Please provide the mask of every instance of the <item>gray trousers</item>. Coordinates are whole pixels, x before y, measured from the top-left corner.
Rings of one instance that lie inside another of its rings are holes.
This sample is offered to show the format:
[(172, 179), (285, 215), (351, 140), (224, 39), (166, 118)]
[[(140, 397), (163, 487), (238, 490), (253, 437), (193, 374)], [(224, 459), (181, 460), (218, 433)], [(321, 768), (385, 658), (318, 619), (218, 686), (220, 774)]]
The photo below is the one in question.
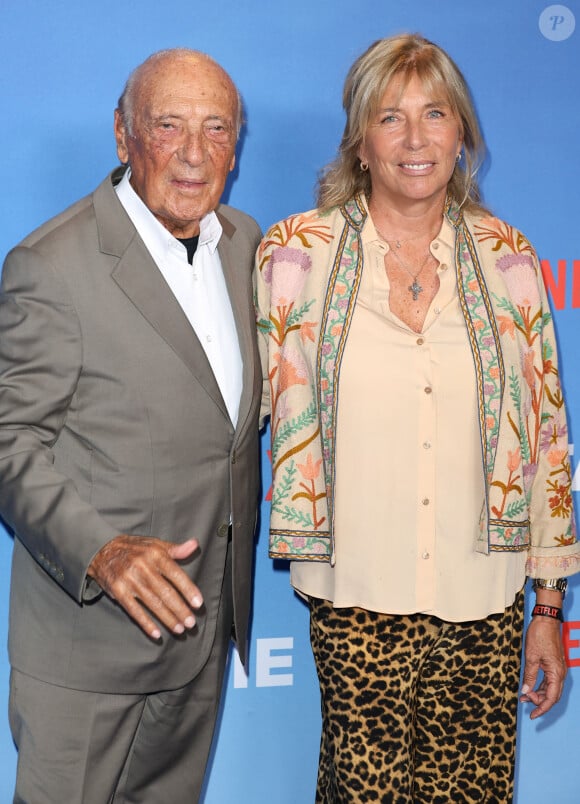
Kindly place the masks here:
[(19, 752), (15, 804), (181, 804), (196, 804), (199, 799), (212, 740), (228, 650), (233, 616), (230, 547), (226, 564), (222, 598), (214, 643), (206, 665), (192, 681), (180, 689), (143, 695), (107, 694), (72, 690), (36, 680), (13, 669), (11, 674), (10, 719), (12, 734)]

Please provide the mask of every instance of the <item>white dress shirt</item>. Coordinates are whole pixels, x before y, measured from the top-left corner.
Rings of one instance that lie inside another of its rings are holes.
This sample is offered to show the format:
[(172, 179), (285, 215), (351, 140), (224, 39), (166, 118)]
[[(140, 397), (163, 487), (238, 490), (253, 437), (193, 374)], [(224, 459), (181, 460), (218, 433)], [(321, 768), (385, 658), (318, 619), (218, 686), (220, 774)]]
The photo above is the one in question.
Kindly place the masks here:
[(217, 247), (222, 233), (222, 227), (215, 213), (211, 211), (201, 219), (199, 240), (192, 265), (188, 264), (186, 247), (160, 223), (134, 191), (129, 181), (130, 171), (128, 169), (116, 188), (119, 199), (156, 264), (191, 324), (206, 354), (234, 427), (237, 422), (242, 386), (242, 375), (243, 367), (236, 327), (230, 300)]

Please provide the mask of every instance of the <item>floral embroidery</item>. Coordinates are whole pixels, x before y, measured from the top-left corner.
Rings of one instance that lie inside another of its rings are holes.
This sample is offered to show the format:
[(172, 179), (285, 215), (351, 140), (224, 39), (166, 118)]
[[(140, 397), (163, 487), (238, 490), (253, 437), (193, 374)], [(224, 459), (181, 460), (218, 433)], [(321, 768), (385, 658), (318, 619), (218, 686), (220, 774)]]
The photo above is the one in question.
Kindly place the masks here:
[(293, 237), (297, 237), (302, 245), (307, 248), (313, 247), (309, 235), (327, 243), (331, 242), (332, 236), (329, 231), (330, 227), (322, 222), (320, 214), (315, 210), (311, 212), (293, 216), (273, 226), (268, 232), (260, 244), (258, 252), (259, 270), (262, 271), (264, 263), (268, 261), (270, 249), (277, 246), (285, 246), (291, 241)]
[[(261, 244), (258, 257), (262, 280), (270, 290), (270, 307), (268, 319), (258, 319), (259, 330), (269, 338), (271, 355), (268, 377), (270, 388), (273, 479), (271, 507), (282, 519), (295, 527), (318, 529), (326, 522), (326, 515), (317, 512), (317, 504), (326, 498), (324, 487), (316, 488), (322, 460), (314, 461), (310, 452), (305, 464), (295, 463), (294, 457), (319, 436), (316, 406), (312, 403), (298, 413), (293, 410), (288, 392), (292, 387), (302, 385), (314, 389), (314, 379), (303, 349), (308, 343), (315, 344), (319, 322), (306, 318), (316, 299), (305, 300), (296, 308), (296, 300), (301, 296), (312, 267), (311, 256), (303, 249), (312, 247), (312, 237), (329, 243), (332, 238), (328, 226), (320, 221), (319, 216), (309, 213), (295, 216), (273, 227)], [(289, 542), (282, 538), (272, 548), (279, 553), (288, 552)], [(310, 484), (299, 483), (300, 491), (295, 492), (296, 468)], [(293, 332), (299, 332), (302, 349), (287, 338)], [(312, 508), (309, 512), (294, 504), (305, 498)], [(299, 249), (288, 245), (296, 237), (303, 248)], [(302, 545), (304, 549), (314, 548), (311, 540), (305, 539)], [(308, 433), (296, 443), (295, 438), (303, 433)]]
[(311, 453), (308, 453), (305, 464), (297, 464), (299, 470), (304, 478), (310, 482), (309, 487), (302, 482), (298, 485), (305, 491), (298, 492), (291, 497), (293, 501), (302, 497), (309, 501), (312, 506), (312, 519), (314, 528), (317, 529), (325, 522), (326, 517), (318, 518), (316, 508), (316, 502), (326, 497), (325, 492), (316, 493), (315, 482), (319, 476), (322, 459), (314, 460)]
[(497, 260), (496, 267), (502, 274), (512, 302), (515, 306), (523, 311), (531, 308), (540, 306), (540, 298), (534, 264), (531, 256), (523, 254), (508, 254)]
[[(502, 490), (503, 496), (501, 504), (499, 508), (492, 505), (491, 510), (495, 517), (499, 519), (503, 516), (507, 499), (509, 495), (512, 491), (516, 491), (520, 496), (522, 493), (522, 486), (516, 483), (521, 477), (517, 472), (521, 464), (521, 454), (519, 448), (514, 451), (508, 450), (508, 455), (507, 466), (509, 473), (506, 483), (498, 480), (493, 481), (490, 485), (498, 487)], [(518, 512), (512, 511), (511, 516), (515, 515)]]
[[(552, 517), (570, 518), (572, 513), (571, 474), (567, 445), (567, 427), (559, 418), (563, 403), (557, 371), (552, 361), (554, 349), (546, 335), (546, 326), (551, 323), (551, 314), (543, 310), (539, 289), (537, 267), (531, 254), (532, 249), (526, 238), (507, 224), (495, 219), (485, 219), (475, 230), (479, 241), (493, 240), (494, 244), (492, 250), (498, 254), (495, 267), (502, 280), (506, 291), (505, 295), (493, 294), (497, 309), (506, 312), (498, 315), (499, 333), (517, 342), (520, 359), (520, 373), (512, 365), (509, 378), (509, 390), (514, 410), (507, 413), (508, 422), (519, 443), (518, 451), (508, 451), (506, 464), (507, 476), (504, 481), (498, 477), (490, 484), (501, 491), (501, 499), (491, 506), (491, 511), (498, 520), (517, 517), (523, 509), (521, 497), (522, 488), (516, 481), (516, 456), (523, 459), (523, 490), (529, 503), (532, 485), (542, 452), (551, 468), (546, 480), (546, 490), (550, 495), (548, 501)], [(567, 534), (558, 534), (554, 538), (558, 543), (571, 544), (574, 540), (574, 531), (571, 527)]]
[(488, 479), (492, 478), (495, 459), (495, 453), (499, 432), (499, 420), (504, 384), (504, 368), (499, 345), (499, 336), (486, 285), (473, 242), (466, 228), (462, 226), (458, 230), (456, 244), (456, 257), (458, 277), (458, 291), (472, 347), (480, 402), (480, 427), (484, 449), (484, 464)]
[(475, 224), (474, 229), (478, 242), (482, 243), (488, 240), (495, 241), (491, 251), (497, 252), (505, 245), (514, 253), (522, 253), (526, 252), (531, 253), (533, 250), (531, 245), (527, 238), (520, 232), (508, 224), (496, 218), (485, 218), (479, 224)]
[(337, 388), (339, 369), (358, 290), (362, 268), (362, 255), (360, 245), (360, 230), (367, 215), (362, 203), (356, 199), (342, 209), (346, 219), (328, 285), (323, 314), (320, 343), (318, 354), (318, 376), (319, 380), (318, 399), (322, 429), (324, 462), (327, 494), (329, 509), (329, 516), (333, 521), (334, 455), (334, 433), (336, 429), (336, 420), (338, 397)]

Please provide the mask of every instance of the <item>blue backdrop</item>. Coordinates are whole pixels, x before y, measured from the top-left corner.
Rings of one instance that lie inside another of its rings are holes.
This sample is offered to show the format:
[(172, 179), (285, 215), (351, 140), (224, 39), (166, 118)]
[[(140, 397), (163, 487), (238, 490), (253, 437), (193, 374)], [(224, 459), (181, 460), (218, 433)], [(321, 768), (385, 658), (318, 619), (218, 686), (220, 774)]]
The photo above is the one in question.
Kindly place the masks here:
[[(483, 2), (415, 0), (296, 0), (276, 5), (255, 0), (223, 0), (216, 2), (133, 0), (3, 0), (0, 15), (3, 125), (0, 129), (3, 190), (0, 199), (0, 258), (31, 229), (95, 187), (116, 162), (111, 115), (128, 72), (152, 52), (164, 47), (189, 46), (209, 52), (228, 70), (241, 89), (247, 108), (247, 123), (228, 200), (256, 217), (264, 228), (285, 215), (312, 207), (316, 172), (333, 157), (342, 131), (341, 87), (349, 65), (374, 39), (403, 31), (418, 31), (442, 45), (457, 60), (473, 90), (490, 154), (482, 177), (486, 201), (496, 212), (524, 231), (539, 250), (552, 300), (561, 351), (572, 433), (580, 441), (580, 379), (578, 375), (577, 336), (580, 319), (580, 173), (579, 148), (580, 1), (569, 0), (565, 6), (533, 0), (487, 0)], [(205, 804), (305, 804), (313, 800), (320, 724), (318, 690), (308, 643), (306, 611), (289, 589), (287, 569), (272, 566), (266, 555), (268, 507), (265, 501), (257, 546), (256, 589), (249, 679), (232, 658)], [(555, 711), (533, 725), (522, 707), (519, 730), (516, 801), (520, 804), (579, 802), (576, 741), (580, 718), (580, 578), (572, 580), (566, 604), (567, 657), (570, 668), (565, 696)], [(0, 531), (0, 802), (11, 801), (16, 759), (5, 716), (9, 670), (5, 650), (11, 539)], [(269, 465), (264, 446), (264, 492), (269, 488)], [(575, 490), (580, 490), (580, 473), (576, 470)]]

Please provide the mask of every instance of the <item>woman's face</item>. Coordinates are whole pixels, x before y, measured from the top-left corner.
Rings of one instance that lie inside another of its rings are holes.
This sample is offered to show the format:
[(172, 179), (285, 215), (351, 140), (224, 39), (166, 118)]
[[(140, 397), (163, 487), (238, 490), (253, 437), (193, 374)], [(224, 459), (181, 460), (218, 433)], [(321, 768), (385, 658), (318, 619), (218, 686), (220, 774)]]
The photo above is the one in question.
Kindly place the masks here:
[(416, 206), (417, 202), (444, 203), (448, 183), (452, 175), (462, 144), (461, 126), (445, 95), (431, 94), (425, 89), (417, 76), (413, 75), (403, 90), (401, 78), (393, 80), (382, 98), (379, 111), (371, 121), (359, 152), (360, 161), (368, 162), (372, 186), (373, 199), (390, 205), (395, 204), (400, 211)]

